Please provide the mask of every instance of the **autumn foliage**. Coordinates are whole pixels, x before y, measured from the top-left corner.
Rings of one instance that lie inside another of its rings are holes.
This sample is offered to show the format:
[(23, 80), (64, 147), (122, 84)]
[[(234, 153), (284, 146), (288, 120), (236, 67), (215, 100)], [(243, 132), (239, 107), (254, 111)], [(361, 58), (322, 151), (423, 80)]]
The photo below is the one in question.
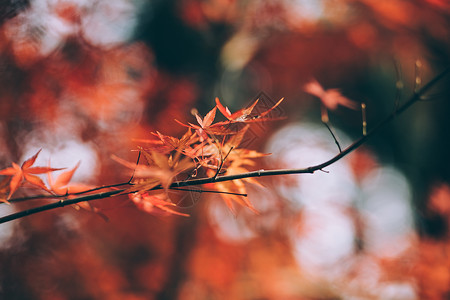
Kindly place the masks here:
[[(111, 157), (124, 166), (132, 170), (132, 180), (127, 184), (131, 186), (122, 192), (128, 194), (137, 207), (147, 212), (157, 214), (163, 212), (185, 216), (189, 214), (180, 213), (169, 207), (177, 205), (170, 199), (168, 191), (175, 179), (187, 181), (203, 177), (214, 178), (220, 175), (235, 175), (249, 172), (247, 168), (255, 165), (254, 159), (267, 155), (255, 151), (239, 147), (249, 127), (249, 122), (264, 122), (269, 120), (268, 114), (281, 103), (282, 99), (269, 109), (259, 114), (254, 114), (253, 109), (257, 105), (258, 99), (249, 107), (233, 113), (216, 98), (216, 106), (202, 118), (198, 113), (194, 114), (199, 125), (189, 123), (183, 126), (188, 127), (187, 132), (180, 138), (164, 135), (158, 131), (153, 133), (155, 139), (141, 141), (149, 146), (138, 148), (139, 156), (146, 162), (136, 163), (128, 162), (116, 156)], [(26, 183), (31, 184), (51, 194), (62, 196), (66, 195), (81, 194), (92, 191), (85, 185), (75, 185), (69, 183), (78, 166), (61, 174), (54, 180), (48, 175), (49, 187), (38, 177), (32, 174), (43, 174), (61, 170), (60, 168), (42, 167), (32, 167), (38, 156), (40, 151), (25, 161), (20, 168), (16, 163), (12, 163), (12, 167), (0, 170), (0, 175), (9, 176), (9, 190), (3, 195), (4, 201), (10, 199), (20, 186)], [(233, 203), (237, 203), (257, 212), (247, 197), (245, 182), (258, 184), (256, 180), (251, 178), (238, 179), (224, 183), (213, 183), (212, 187), (221, 194), (226, 204), (231, 211), (235, 211)], [(226, 121), (214, 122), (217, 108), (226, 117)], [(163, 190), (156, 195), (153, 191), (160, 188)]]
[(118, 299), (123, 300), (208, 299), (356, 299), (441, 300), (450, 296), (450, 197), (449, 100), (450, 6), (446, 0), (401, 0), (267, 1), (203, 0), (146, 1), (4, 0), (0, 6), (0, 261), (0, 299)]

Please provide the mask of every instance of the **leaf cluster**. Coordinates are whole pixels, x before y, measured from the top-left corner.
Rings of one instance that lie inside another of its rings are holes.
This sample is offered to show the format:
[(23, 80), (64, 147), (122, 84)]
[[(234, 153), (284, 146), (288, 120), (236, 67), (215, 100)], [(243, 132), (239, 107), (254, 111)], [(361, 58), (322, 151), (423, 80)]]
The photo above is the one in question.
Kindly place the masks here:
[[(255, 166), (255, 159), (268, 155), (256, 151), (240, 147), (251, 123), (271, 120), (268, 116), (270, 112), (280, 104), (283, 100), (278, 101), (273, 107), (259, 114), (254, 113), (254, 108), (258, 104), (258, 100), (248, 107), (233, 113), (216, 98), (216, 104), (204, 117), (197, 113), (194, 114), (197, 123), (190, 123), (185, 124), (177, 120), (175, 121), (188, 129), (181, 138), (165, 135), (157, 131), (152, 133), (153, 138), (148, 140), (141, 140), (147, 145), (138, 147), (141, 159), (135, 164), (113, 155), (113, 159), (128, 168), (134, 171), (131, 187), (124, 191), (136, 205), (142, 209), (151, 213), (155, 213), (155, 207), (166, 212), (184, 215), (173, 210), (174, 203), (170, 198), (168, 191), (174, 181), (187, 181), (200, 178), (215, 178), (219, 176), (234, 175), (248, 172), (251, 167)], [(242, 205), (256, 212), (256, 210), (252, 204), (246, 197), (246, 183), (258, 184), (254, 178), (245, 178), (226, 182), (215, 182), (210, 184), (213, 190), (220, 193), (227, 206), (234, 212), (235, 208), (234, 204)], [(217, 110), (218, 109), (227, 120), (215, 122)]]

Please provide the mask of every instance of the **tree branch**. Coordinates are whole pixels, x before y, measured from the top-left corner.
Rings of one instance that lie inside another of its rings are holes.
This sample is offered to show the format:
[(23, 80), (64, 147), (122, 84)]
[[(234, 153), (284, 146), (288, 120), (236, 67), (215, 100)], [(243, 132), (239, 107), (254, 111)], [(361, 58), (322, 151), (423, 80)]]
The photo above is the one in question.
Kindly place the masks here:
[[(365, 134), (332, 158), (320, 164), (301, 169), (260, 170), (256, 171), (239, 174), (222, 176), (216, 176), (208, 178), (192, 179), (185, 181), (180, 181), (174, 182), (168, 187), (176, 189), (183, 187), (235, 180), (253, 177), (272, 176), (295, 174), (311, 174), (319, 170), (322, 170), (327, 167), (338, 161), (362, 145), (373, 135), (399, 115), (405, 111), (415, 103), (420, 100), (423, 95), (445, 76), (450, 72), (450, 67), (448, 67), (425, 85), (420, 90), (416, 91), (410, 99), (400, 106), (396, 107), (394, 111)], [(0, 218), (0, 224), (41, 212), (50, 210), (81, 202), (102, 199), (114, 196), (126, 192), (126, 188), (88, 195), (70, 199), (63, 199), (57, 202), (36, 207), (8, 215)], [(151, 189), (154, 190), (164, 189), (159, 185)]]
[[(44, 195), (44, 194), (25, 197), (14, 198), (9, 200), (8, 199), (8, 203), (14, 203), (28, 201), (32, 200), (53, 199), (66, 198), (69, 196), (80, 196), (85, 194), (94, 192), (100, 190), (113, 188), (128, 185), (130, 185), (130, 181), (126, 182), (101, 186), (90, 189), (84, 191), (73, 193), (60, 195), (58, 194), (48, 194)], [(7, 202), (3, 202), (4, 204)]]

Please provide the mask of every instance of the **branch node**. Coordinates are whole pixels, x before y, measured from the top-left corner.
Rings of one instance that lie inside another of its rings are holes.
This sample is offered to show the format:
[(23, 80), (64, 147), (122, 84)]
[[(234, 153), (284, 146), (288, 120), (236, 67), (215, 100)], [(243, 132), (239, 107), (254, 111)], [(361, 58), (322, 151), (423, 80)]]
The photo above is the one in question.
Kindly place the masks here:
[(365, 103), (361, 103), (362, 120), (363, 132), (363, 136), (366, 136), (367, 134), (367, 129), (366, 112), (366, 105)]

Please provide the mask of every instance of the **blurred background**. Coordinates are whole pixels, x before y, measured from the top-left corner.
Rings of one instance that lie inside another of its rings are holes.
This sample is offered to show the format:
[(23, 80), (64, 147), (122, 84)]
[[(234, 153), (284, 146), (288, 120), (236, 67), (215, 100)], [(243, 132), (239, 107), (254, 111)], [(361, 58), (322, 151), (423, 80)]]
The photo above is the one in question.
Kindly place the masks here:
[[(135, 161), (137, 139), (149, 138), (152, 130), (176, 136), (184, 131), (173, 119), (192, 122), (191, 108), (196, 108), (203, 115), (213, 107), (216, 96), (234, 112), (259, 97), (261, 112), (285, 96), (285, 100), (274, 113), (285, 120), (254, 125), (244, 141), (246, 147), (271, 154), (254, 169), (301, 168), (325, 161), (339, 153), (334, 140), (320, 120), (320, 101), (302, 88), (313, 77), (326, 89), (337, 88), (356, 103), (365, 103), (369, 130), (450, 63), (450, 3), (446, 0), (272, 0), (268, 1), (198, 0), (0, 0), (0, 168), (21, 162), (43, 148), (36, 165), (72, 168), (82, 161), (72, 181), (94, 186), (127, 181), (128, 174), (109, 157), (113, 154)], [(450, 295), (450, 166), (449, 77), (444, 78), (422, 102), (415, 104), (348, 157), (313, 175), (295, 175), (260, 179), (264, 187), (247, 185), (249, 198), (261, 214), (242, 208), (234, 216), (217, 195), (203, 195), (181, 211), (190, 214), (191, 218), (154, 216), (139, 210), (125, 197), (91, 201), (101, 214), (66, 207), (0, 225), (0, 299), (143, 299), (448, 299)], [(344, 147), (362, 135), (361, 111), (341, 107), (328, 113), (339, 142)], [(40, 200), (11, 205), (0, 204), (2, 216), (44, 203)], [(32, 194), (24, 188), (21, 197)]]

